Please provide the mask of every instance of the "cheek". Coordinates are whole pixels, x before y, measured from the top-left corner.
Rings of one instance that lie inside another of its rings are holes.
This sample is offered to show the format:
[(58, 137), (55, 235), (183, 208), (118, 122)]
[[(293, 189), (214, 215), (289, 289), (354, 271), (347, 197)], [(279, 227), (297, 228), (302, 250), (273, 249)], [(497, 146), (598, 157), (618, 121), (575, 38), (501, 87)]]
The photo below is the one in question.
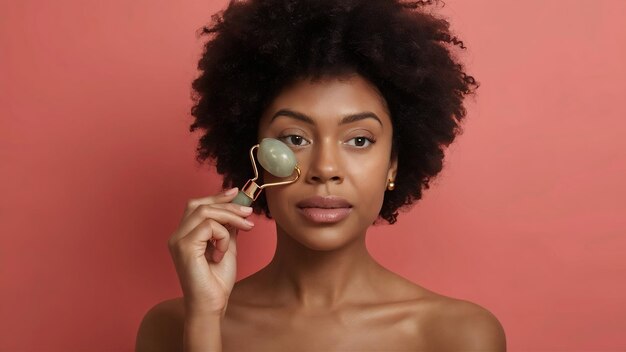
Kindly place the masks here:
[[(292, 185), (283, 185), (279, 186), (273, 186), (263, 189), (270, 212), (275, 219), (278, 216), (280, 219), (280, 214), (284, 213), (284, 209), (287, 208), (289, 202), (287, 201), (289, 192), (288, 188)], [(285, 180), (276, 177), (270, 174), (266, 171), (263, 171), (260, 178), (259, 185), (281, 181)], [(301, 182), (299, 180), (295, 182)]]
[(346, 175), (351, 185), (358, 194), (360, 212), (369, 220), (373, 221), (378, 215), (383, 203), (386, 186), (387, 171), (386, 167), (387, 163), (386, 159), (368, 158), (370, 159), (356, 161), (349, 166)]

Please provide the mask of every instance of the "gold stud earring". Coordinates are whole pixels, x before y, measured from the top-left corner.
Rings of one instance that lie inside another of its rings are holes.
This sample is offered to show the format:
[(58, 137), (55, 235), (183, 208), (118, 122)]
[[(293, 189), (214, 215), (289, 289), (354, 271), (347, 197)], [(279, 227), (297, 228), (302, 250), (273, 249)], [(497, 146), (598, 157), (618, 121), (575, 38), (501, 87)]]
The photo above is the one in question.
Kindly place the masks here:
[(388, 190), (391, 191), (395, 189), (395, 184), (393, 180), (389, 179), (387, 187)]

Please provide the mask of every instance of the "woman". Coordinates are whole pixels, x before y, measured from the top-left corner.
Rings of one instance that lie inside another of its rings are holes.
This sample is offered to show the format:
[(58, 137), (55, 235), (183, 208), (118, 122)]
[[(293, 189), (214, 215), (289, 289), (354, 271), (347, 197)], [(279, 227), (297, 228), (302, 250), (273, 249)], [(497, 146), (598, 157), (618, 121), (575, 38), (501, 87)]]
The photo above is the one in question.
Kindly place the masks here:
[[(223, 187), (242, 186), (251, 176), (248, 149), (265, 137), (281, 139), (294, 150), (302, 175), (294, 184), (267, 188), (250, 208), (228, 203), (236, 196), (237, 188), (189, 202), (180, 225), (167, 242), (183, 289), (183, 297), (159, 303), (145, 315), (137, 336), (137, 351), (384, 351), (505, 350), (505, 335), (499, 322), (489, 311), (473, 303), (440, 295), (405, 279), (379, 265), (365, 249), (366, 229), (380, 219), (395, 223), (400, 207), (406, 208), (422, 197), (422, 190), (442, 170), (443, 150), (460, 132), (459, 122), (466, 115), (462, 100), (479, 85), (452, 56), (456, 46), (464, 48), (463, 43), (449, 32), (447, 22), (426, 12), (426, 2), (401, 3), (396, 0), (255, 0), (231, 2), (226, 10), (214, 16), (212, 25), (203, 29), (210, 36), (199, 64), (201, 75), (192, 83), (196, 94), (191, 130), (206, 130), (199, 142), (198, 161), (215, 160), (218, 173), (224, 175)], [(276, 220), (277, 247), (272, 262), (256, 273), (236, 283), (236, 240), (239, 231), (249, 231), (255, 226), (245, 218), (253, 212)], [(260, 183), (278, 180), (264, 171)]]

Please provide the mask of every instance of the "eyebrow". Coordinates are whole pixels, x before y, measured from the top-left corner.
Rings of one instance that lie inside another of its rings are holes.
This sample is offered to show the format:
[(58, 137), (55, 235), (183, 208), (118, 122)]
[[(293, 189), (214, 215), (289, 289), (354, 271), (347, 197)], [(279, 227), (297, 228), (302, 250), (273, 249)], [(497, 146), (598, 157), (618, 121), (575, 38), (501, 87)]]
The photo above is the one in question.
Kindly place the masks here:
[[(283, 116), (293, 118), (315, 126), (315, 121), (310, 117), (305, 114), (288, 109), (281, 109), (274, 114), (271, 119), (270, 124), (276, 117)], [(351, 114), (344, 116), (339, 123), (339, 125), (342, 125), (358, 121), (365, 119), (371, 118), (375, 120), (382, 126), (382, 123), (378, 116), (372, 112), (360, 112), (362, 113)]]

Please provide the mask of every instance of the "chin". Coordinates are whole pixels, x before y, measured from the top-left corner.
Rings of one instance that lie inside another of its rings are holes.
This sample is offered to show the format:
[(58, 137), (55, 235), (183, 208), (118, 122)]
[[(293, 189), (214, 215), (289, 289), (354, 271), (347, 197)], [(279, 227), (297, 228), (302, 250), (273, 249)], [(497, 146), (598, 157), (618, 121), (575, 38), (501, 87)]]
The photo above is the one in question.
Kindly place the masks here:
[(358, 235), (354, 233), (350, 234), (344, 229), (338, 226), (326, 227), (305, 227), (301, 225), (296, 229), (281, 227), (286, 235), (303, 246), (311, 250), (320, 251), (330, 251), (339, 249), (349, 244), (358, 238)]

